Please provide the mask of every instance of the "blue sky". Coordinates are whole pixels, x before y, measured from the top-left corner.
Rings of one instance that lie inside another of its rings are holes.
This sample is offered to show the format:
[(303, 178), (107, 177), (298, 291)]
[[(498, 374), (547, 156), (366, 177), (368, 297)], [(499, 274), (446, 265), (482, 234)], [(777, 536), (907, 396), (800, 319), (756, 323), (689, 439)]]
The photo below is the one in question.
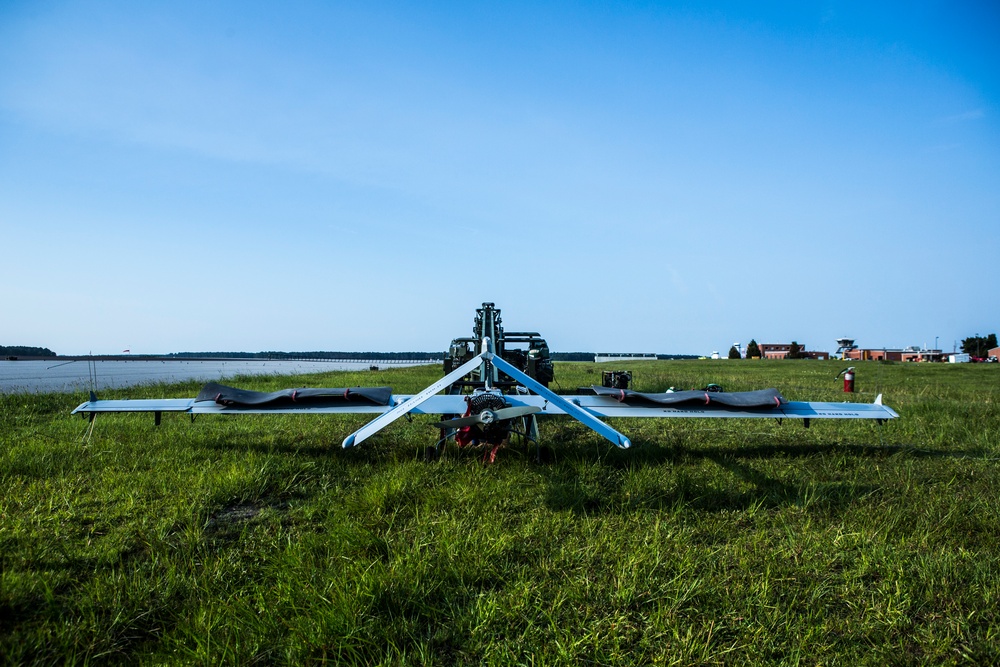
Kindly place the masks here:
[(951, 346), (964, 337), (1000, 330), (995, 292), (1000, 279), (1000, 10), (995, 3), (643, 3), (1, 2), (0, 7), (0, 344), (47, 346), (62, 354), (223, 350), (437, 350), (470, 331), (474, 309), (484, 300), (497, 302), (508, 330), (539, 330), (557, 351), (725, 352), (733, 342), (797, 342), (831, 352), (842, 335), (870, 347)]

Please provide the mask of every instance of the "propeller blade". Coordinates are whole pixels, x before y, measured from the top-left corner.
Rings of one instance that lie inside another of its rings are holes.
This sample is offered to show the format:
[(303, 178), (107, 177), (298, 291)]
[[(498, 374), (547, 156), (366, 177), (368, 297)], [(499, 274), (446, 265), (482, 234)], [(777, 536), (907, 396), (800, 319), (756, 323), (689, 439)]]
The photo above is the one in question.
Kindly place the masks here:
[(480, 415), (474, 415), (467, 417), (462, 417), (435, 423), (431, 425), (435, 427), (447, 429), (458, 428), (475, 425), (480, 423)]
[(524, 416), (541, 412), (541, 408), (537, 406), (515, 406), (511, 407), (503, 408), (495, 411), (496, 418), (500, 420), (506, 420)]
[(534, 413), (540, 412), (542, 408), (535, 406), (515, 406), (494, 410), (485, 410), (479, 414), (466, 417), (462, 417), (440, 422), (434, 423), (433, 426), (446, 429), (457, 428), (481, 424), (491, 424), (497, 421), (508, 420)]

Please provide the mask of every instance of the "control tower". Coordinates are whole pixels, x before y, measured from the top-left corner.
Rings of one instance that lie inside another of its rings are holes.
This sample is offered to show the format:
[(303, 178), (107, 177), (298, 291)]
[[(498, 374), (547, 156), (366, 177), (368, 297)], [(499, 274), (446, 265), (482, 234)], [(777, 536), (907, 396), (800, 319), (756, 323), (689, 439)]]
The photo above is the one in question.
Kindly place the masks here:
[(847, 352), (857, 348), (854, 339), (846, 338), (837, 338), (838, 348), (834, 354), (842, 354), (841, 359), (846, 359)]

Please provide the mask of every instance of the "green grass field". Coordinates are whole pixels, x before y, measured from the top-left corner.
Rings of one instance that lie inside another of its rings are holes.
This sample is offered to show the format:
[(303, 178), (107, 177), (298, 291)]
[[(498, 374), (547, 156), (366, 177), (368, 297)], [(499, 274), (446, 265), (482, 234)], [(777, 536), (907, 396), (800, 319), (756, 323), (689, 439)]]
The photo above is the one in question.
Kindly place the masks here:
[[(1000, 411), (1000, 368), (994, 365), (859, 365), (857, 401), (871, 401), (879, 390), (902, 417), (880, 428), (871, 423), (746, 420), (611, 420), (635, 445), (623, 452), (568, 419), (542, 421), (542, 437), (555, 460), (538, 464), (519, 447), (504, 450), (493, 466), (483, 466), (477, 453), (450, 449), (439, 463), (423, 463), (423, 449), (436, 437), (428, 416), (400, 422), (352, 451), (340, 450), (340, 439), (366, 421), (363, 416), (165, 417), (158, 428), (150, 415), (100, 415), (88, 440), (88, 422), (68, 415), (85, 395), (0, 395), (0, 661), (6, 664), (553, 664), (801, 664), (805, 665), (990, 664), (1000, 663)], [(731, 391), (777, 386), (790, 400), (843, 400), (837, 362), (684, 361), (631, 363), (636, 389), (697, 388), (714, 381)], [(369, 373), (231, 380), (232, 384), (265, 391), (289, 386), (392, 385), (398, 393), (412, 393), (439, 377), (436, 366)], [(561, 390), (600, 382), (600, 365), (567, 363), (556, 365)], [(192, 396), (199, 387), (194, 383), (109, 392), (104, 397)]]

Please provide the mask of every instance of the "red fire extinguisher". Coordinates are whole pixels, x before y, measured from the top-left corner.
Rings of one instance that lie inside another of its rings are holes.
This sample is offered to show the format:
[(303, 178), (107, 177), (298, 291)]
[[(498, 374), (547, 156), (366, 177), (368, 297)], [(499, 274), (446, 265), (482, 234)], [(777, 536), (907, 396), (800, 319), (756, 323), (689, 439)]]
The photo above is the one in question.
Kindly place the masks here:
[(843, 391), (849, 393), (854, 393), (855, 377), (855, 367), (849, 367), (838, 373), (838, 379), (842, 374), (844, 377), (844, 387)]

